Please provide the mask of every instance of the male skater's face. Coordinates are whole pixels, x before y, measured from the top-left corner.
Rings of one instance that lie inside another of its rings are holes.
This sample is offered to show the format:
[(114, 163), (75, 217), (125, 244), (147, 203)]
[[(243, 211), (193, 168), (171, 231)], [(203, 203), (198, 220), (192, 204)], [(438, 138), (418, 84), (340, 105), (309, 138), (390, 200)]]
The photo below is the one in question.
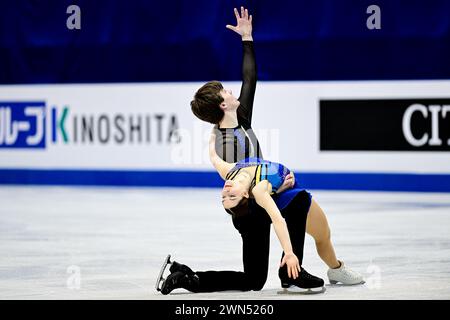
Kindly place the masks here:
[(225, 209), (233, 208), (234, 207), (240, 202), (243, 197), (248, 197), (248, 191), (240, 181), (228, 180), (226, 180), (224, 186), (222, 190), (222, 203)]
[(228, 110), (232, 111), (237, 109), (239, 107), (240, 103), (238, 99), (234, 96), (233, 95), (231, 89), (222, 89), (220, 92), (220, 94), (224, 100), (221, 105), (222, 108), (226, 107), (227, 109)]

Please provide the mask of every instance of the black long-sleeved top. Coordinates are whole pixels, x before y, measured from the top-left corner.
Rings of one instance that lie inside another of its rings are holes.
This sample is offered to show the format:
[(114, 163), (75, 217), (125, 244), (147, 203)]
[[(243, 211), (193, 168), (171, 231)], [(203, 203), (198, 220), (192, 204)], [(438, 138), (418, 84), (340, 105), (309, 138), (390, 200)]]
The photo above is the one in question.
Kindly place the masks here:
[(256, 88), (257, 76), (253, 41), (242, 41), (243, 49), (243, 53), (242, 74), (243, 80), (239, 97), (240, 105), (237, 110), (238, 126), (234, 128), (218, 128), (222, 135), (216, 134), (216, 152), (225, 162), (233, 163), (248, 157), (256, 157), (263, 158), (257, 138), (251, 127), (252, 116), (254, 97)]

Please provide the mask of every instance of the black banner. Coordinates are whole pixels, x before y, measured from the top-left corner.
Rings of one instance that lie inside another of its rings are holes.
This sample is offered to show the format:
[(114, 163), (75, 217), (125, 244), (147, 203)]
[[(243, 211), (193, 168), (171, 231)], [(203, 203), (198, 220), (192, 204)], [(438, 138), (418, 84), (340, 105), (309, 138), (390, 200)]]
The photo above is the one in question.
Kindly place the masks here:
[(434, 99), (420, 99), (394, 99), (372, 100), (320, 100), (320, 150), (325, 151), (450, 151), (450, 98)]
[[(302, 296), (295, 295), (286, 300), (221, 300), (205, 300), (69, 300), (44, 300), (0, 301), (0, 305), (3, 313), (12, 315), (16, 318), (29, 313), (35, 318), (40, 315), (46, 319), (57, 319), (68, 318), (79, 319), (91, 317), (105, 319), (132, 319), (141, 318), (151, 320), (155, 319), (168, 320), (224, 319), (257, 320), (310, 319), (318, 318), (337, 319), (362, 319), (370, 317), (377, 319), (386, 318), (388, 314), (395, 318), (410, 318), (408, 313), (427, 318), (436, 318), (448, 310), (450, 300), (357, 300), (357, 295), (351, 300), (316, 300)], [(141, 297), (141, 299), (150, 298), (151, 294)], [(255, 297), (254, 293), (247, 296)]]

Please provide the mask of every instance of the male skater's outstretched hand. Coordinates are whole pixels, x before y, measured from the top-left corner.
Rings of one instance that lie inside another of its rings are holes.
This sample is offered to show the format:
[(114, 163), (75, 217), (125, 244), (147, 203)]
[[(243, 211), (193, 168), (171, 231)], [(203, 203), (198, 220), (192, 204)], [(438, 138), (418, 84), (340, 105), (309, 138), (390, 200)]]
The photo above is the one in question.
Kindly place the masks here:
[(251, 41), (253, 40), (252, 35), (252, 15), (249, 16), (248, 11), (249, 10), (242, 7), (241, 8), (241, 14), (240, 16), (238, 10), (234, 7), (234, 11), (237, 21), (237, 26), (227, 25), (226, 24), (226, 28), (227, 28), (234, 31), (242, 36), (242, 40), (247, 40)]

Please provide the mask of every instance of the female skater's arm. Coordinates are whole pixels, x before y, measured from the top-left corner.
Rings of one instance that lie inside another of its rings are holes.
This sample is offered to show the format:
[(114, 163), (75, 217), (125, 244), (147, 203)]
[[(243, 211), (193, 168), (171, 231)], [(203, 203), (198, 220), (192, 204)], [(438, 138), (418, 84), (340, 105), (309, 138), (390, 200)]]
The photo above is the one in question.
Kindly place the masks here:
[(228, 163), (221, 159), (218, 155), (215, 148), (216, 135), (215, 131), (218, 130), (214, 127), (212, 130), (210, 137), (209, 144), (209, 155), (211, 163), (212, 163), (216, 170), (222, 178), (222, 179), (226, 180), (226, 176), (229, 171), (234, 167), (235, 163)]
[(242, 74), (242, 83), (240, 95), (238, 99), (241, 104), (238, 110), (238, 116), (240, 115), (248, 121), (248, 124), (251, 124), (254, 98), (256, 87), (257, 77), (255, 57), (252, 34), (252, 17), (244, 7), (241, 7), (241, 16), (236, 8), (234, 10), (237, 22), (237, 26), (226, 25), (226, 27), (241, 35), (242, 39), (243, 51)]
[(265, 209), (272, 221), (276, 233), (285, 254), (282, 262), (280, 266), (287, 264), (288, 272), (288, 276), (296, 279), (300, 270), (300, 267), (298, 259), (293, 252), (292, 246), (289, 235), (286, 223), (270, 194), (271, 185), (266, 180), (259, 183), (252, 189), (252, 193), (258, 205)]

